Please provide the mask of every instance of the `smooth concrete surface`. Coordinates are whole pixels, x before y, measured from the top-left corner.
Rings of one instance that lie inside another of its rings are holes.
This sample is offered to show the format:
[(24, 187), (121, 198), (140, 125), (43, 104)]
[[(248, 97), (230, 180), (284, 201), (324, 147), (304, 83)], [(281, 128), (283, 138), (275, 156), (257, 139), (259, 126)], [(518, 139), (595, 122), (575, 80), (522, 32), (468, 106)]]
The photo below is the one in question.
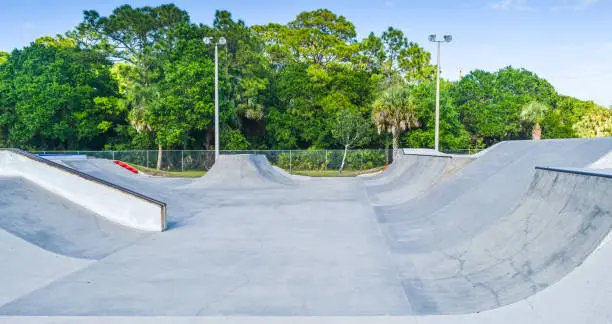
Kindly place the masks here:
[[(612, 150), (612, 139), (508, 142), (499, 144), (453, 175), (440, 180), (420, 196), (395, 206), (400, 213), (392, 215), (376, 214), (384, 209), (370, 205), (367, 190), (370, 182), (357, 179), (302, 181), (288, 177), (257, 158), (236, 158), (234, 167), (220, 165), (210, 179), (220, 185), (205, 185), (207, 176), (178, 183), (122, 174), (93, 158), (78, 164), (81, 170), (89, 168), (109, 179), (168, 198), (169, 216), (174, 222), (167, 232), (147, 236), (115, 251), (79, 271), (72, 272), (18, 296), (11, 295), (0, 309), (0, 321), (16, 322), (33, 320), (20, 315), (59, 316), (84, 315), (88, 317), (35, 317), (42, 322), (68, 322), (109, 320), (101, 316), (113, 316), (113, 322), (281, 323), (319, 322), (328, 323), (510, 323), (609, 323), (612, 280), (609, 271), (612, 249), (610, 241), (612, 177), (538, 169), (534, 166), (585, 168)], [(463, 208), (445, 216), (438, 210), (459, 202)], [(28, 280), (26, 274), (13, 280)]]
[(0, 228), (42, 248), (58, 254), (77, 258), (94, 259), (100, 259), (146, 236), (146, 232), (134, 230), (118, 225), (76, 204), (39, 187), (22, 178), (12, 177), (0, 177)]
[(475, 236), (497, 222), (499, 218), (513, 209), (532, 183), (536, 166), (585, 167), (610, 152), (612, 148), (612, 138), (594, 139), (547, 140), (537, 141), (512, 141), (500, 143), (461, 170), (454, 176), (439, 182), (424, 195), (400, 204), (375, 207), (378, 220), (392, 250), (402, 251), (404, 253), (417, 253), (443, 249)]
[[(500, 216), (496, 223), (483, 232), (464, 241), (437, 251), (407, 255), (400, 252), (394, 253), (408, 298), (415, 313), (432, 314), (473, 313), (507, 305), (524, 299), (554, 284), (581, 264), (609, 233), (612, 225), (612, 178), (542, 170), (537, 170), (529, 190), (510, 212)], [(457, 230), (461, 231), (461, 224), (457, 224)]]
[[(384, 178), (389, 180), (384, 182), (366, 182), (366, 189), (370, 198), (371, 202), (377, 205), (388, 205), (401, 203), (422, 195), (434, 185), (441, 180), (452, 175), (474, 160), (474, 158), (437, 155), (409, 154), (401, 156), (401, 165), (393, 172)], [(401, 168), (401, 172), (396, 170)]]
[[(0, 306), (47, 285), (60, 278), (92, 264), (92, 261), (67, 257), (52, 253), (28, 242), (12, 234), (0, 229)], [(0, 323), (4, 321), (0, 318)]]
[[(341, 184), (341, 190), (352, 191), (353, 198), (345, 200), (308, 199), (319, 194), (306, 191), (274, 188), (235, 192), (245, 198), (229, 205), (202, 207), (197, 214), (165, 232), (142, 240), (99, 261), (95, 265), (22, 297), (0, 308), (0, 314), (23, 315), (146, 315), (169, 316), (208, 315), (394, 315), (409, 314), (401, 284), (397, 279), (397, 271), (389, 258), (383, 238), (376, 229), (376, 223), (359, 187), (352, 189)], [(334, 184), (329, 183), (327, 190), (332, 193)]]
[(611, 152), (602, 157), (598, 160), (588, 166), (588, 168), (599, 169), (612, 169), (612, 152)]
[(397, 152), (394, 157), (392, 163), (388, 166), (386, 170), (371, 176), (360, 178), (362, 181), (366, 182), (370, 186), (377, 186), (386, 184), (393, 181), (400, 176), (414, 164), (416, 160), (411, 158), (410, 156), (399, 152)]
[(219, 159), (207, 173), (199, 180), (189, 185), (190, 188), (258, 188), (274, 187), (292, 185), (296, 184), (296, 180), (286, 176), (274, 169), (264, 155), (237, 154), (235, 155), (220, 155)]
[(125, 191), (102, 184), (66, 171), (52, 162), (44, 163), (22, 154), (5, 150), (0, 150), (0, 176), (16, 176), (24, 178), (49, 191), (114, 222), (130, 228), (148, 231), (163, 231), (166, 227), (166, 208), (165, 204), (152, 201), (138, 197)]

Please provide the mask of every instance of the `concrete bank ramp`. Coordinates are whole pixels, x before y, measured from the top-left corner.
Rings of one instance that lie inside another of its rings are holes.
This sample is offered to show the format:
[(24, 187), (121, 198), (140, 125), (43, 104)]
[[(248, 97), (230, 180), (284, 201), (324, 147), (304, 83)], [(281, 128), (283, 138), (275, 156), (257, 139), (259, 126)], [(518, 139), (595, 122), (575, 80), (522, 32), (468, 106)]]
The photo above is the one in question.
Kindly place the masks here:
[[(426, 253), (407, 255), (395, 252), (402, 282), (412, 310), (417, 314), (457, 314), (476, 313), (512, 304), (534, 296), (535, 300), (539, 292), (554, 288), (556, 284), (563, 284), (564, 277), (574, 271), (580, 271), (581, 266), (593, 251), (600, 246), (609, 250), (609, 241), (612, 219), (612, 175), (583, 172), (577, 173), (554, 169), (538, 169), (528, 190), (513, 210), (499, 218), (497, 222), (486, 231), (454, 246)], [(582, 299), (594, 300), (589, 291), (582, 291), (582, 295), (570, 288), (560, 295), (547, 294), (549, 301), (542, 301), (541, 309), (522, 309), (527, 318), (532, 317), (531, 323), (535, 323), (535, 316), (529, 314), (549, 310), (568, 307)], [(610, 274), (596, 276), (581, 279), (586, 282), (610, 281)], [(560, 323), (546, 318), (539, 318), (544, 323)], [(507, 323), (503, 318), (499, 318), (493, 323)], [(612, 258), (603, 267), (609, 269)], [(596, 323), (579, 320), (572, 323)], [(608, 295), (605, 303), (609, 304), (612, 296)], [(565, 304), (557, 304), (556, 300), (565, 300)], [(460, 232), (462, 225), (454, 224)], [(594, 314), (582, 313), (585, 318)], [(449, 323), (455, 323), (449, 316)]]
[(166, 227), (166, 204), (162, 202), (128, 189), (54, 162), (20, 150), (14, 149), (10, 150), (0, 150), (0, 176), (24, 178), (42, 188), (73, 203), (81, 206), (100, 216), (118, 224), (135, 229), (149, 231), (163, 231)]
[(0, 177), (0, 228), (24, 240), (54, 253), (76, 258), (91, 259), (100, 259), (146, 236), (146, 232), (134, 230), (118, 225), (62, 197), (56, 195), (22, 178), (14, 177)]
[(297, 181), (286, 176), (279, 172), (272, 166), (264, 155), (240, 154), (235, 155), (220, 155), (218, 159), (210, 170), (202, 177), (185, 187), (187, 188), (224, 188), (233, 189), (266, 188), (284, 186), (296, 185)]
[(414, 198), (421, 195), (438, 182), (443, 179), (452, 175), (474, 160), (473, 158), (467, 157), (444, 155), (407, 154), (401, 156), (402, 166), (398, 169), (402, 169), (380, 180), (386, 180), (383, 184), (379, 181), (369, 182), (365, 182), (367, 192), (372, 203), (379, 205), (397, 204)]
[[(95, 261), (67, 257), (50, 252), (26, 241), (0, 228), (0, 307), (5, 304), (15, 299), (44, 287), (56, 280), (92, 264)], [(0, 322), (6, 323), (1, 318)]]
[(375, 207), (378, 220), (391, 248), (406, 253), (416, 253), (435, 250), (454, 245), (477, 235), (496, 223), (516, 205), (528, 189), (535, 173), (535, 167), (539, 165), (575, 167), (584, 167), (608, 153), (612, 148), (612, 137), (599, 139), (578, 139), (531, 141), (513, 141), (500, 143), (468, 165), (456, 175), (438, 183), (424, 195), (400, 204)]
[(134, 174), (123, 168), (115, 164), (112, 160), (93, 158), (69, 161), (65, 160), (61, 162), (74, 169), (132, 190), (143, 194), (158, 200), (166, 202), (168, 198), (167, 192), (171, 192), (173, 189), (194, 182), (193, 178), (181, 178), (159, 177)]

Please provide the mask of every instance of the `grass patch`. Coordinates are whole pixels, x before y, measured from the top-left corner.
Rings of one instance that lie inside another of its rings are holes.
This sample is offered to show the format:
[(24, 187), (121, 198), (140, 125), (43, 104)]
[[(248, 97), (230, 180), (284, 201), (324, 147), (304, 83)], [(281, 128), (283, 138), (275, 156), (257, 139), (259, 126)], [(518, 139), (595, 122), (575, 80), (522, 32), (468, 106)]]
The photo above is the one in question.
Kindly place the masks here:
[(363, 170), (345, 170), (339, 175), (338, 170), (322, 170), (300, 171), (295, 171), (291, 172), (292, 174), (305, 176), (318, 177), (354, 177), (360, 175), (378, 172), (383, 168), (373, 168), (375, 169)]
[(194, 170), (182, 171), (184, 172), (178, 171), (173, 171), (157, 170), (153, 168), (150, 168), (138, 165), (130, 164), (132, 166), (145, 174), (156, 176), (170, 177), (185, 178), (194, 178), (203, 176), (207, 171)]

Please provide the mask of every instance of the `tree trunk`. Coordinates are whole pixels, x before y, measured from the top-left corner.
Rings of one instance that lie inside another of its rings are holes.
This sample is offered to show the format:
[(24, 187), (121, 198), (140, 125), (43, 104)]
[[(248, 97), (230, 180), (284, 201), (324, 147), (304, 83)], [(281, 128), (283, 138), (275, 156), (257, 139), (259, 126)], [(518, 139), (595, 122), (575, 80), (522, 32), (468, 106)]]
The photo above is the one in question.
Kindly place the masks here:
[(393, 138), (393, 156), (395, 157), (398, 152), (399, 148), (399, 133), (398, 131), (394, 131), (392, 132)]
[(343, 157), (339, 171), (339, 174), (341, 174), (345, 165), (346, 158), (349, 146), (347, 145), (345, 145), (345, 148)]
[(542, 129), (541, 131), (541, 127), (537, 121), (532, 131), (532, 139), (535, 140), (539, 140), (541, 139)]
[(214, 139), (214, 133), (207, 129), (205, 132), (205, 149), (208, 150), (214, 150), (213, 145), (212, 143)]
[(389, 165), (389, 144), (388, 135), (385, 135), (385, 151), (386, 165)]
[(157, 162), (156, 169), (159, 170), (161, 169), (162, 163), (162, 146), (160, 143), (158, 146), (158, 151)]

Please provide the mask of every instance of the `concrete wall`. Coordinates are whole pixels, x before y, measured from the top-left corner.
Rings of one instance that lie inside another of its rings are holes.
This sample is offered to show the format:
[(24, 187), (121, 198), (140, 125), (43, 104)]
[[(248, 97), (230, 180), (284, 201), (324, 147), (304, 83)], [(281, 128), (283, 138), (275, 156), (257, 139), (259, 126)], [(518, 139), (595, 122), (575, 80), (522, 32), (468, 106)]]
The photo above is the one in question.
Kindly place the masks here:
[(22, 177), (54, 193), (88, 209), (95, 213), (112, 221), (127, 227), (147, 231), (163, 231), (166, 227), (166, 204), (140, 194), (66, 167), (20, 150), (0, 150), (0, 175)]

